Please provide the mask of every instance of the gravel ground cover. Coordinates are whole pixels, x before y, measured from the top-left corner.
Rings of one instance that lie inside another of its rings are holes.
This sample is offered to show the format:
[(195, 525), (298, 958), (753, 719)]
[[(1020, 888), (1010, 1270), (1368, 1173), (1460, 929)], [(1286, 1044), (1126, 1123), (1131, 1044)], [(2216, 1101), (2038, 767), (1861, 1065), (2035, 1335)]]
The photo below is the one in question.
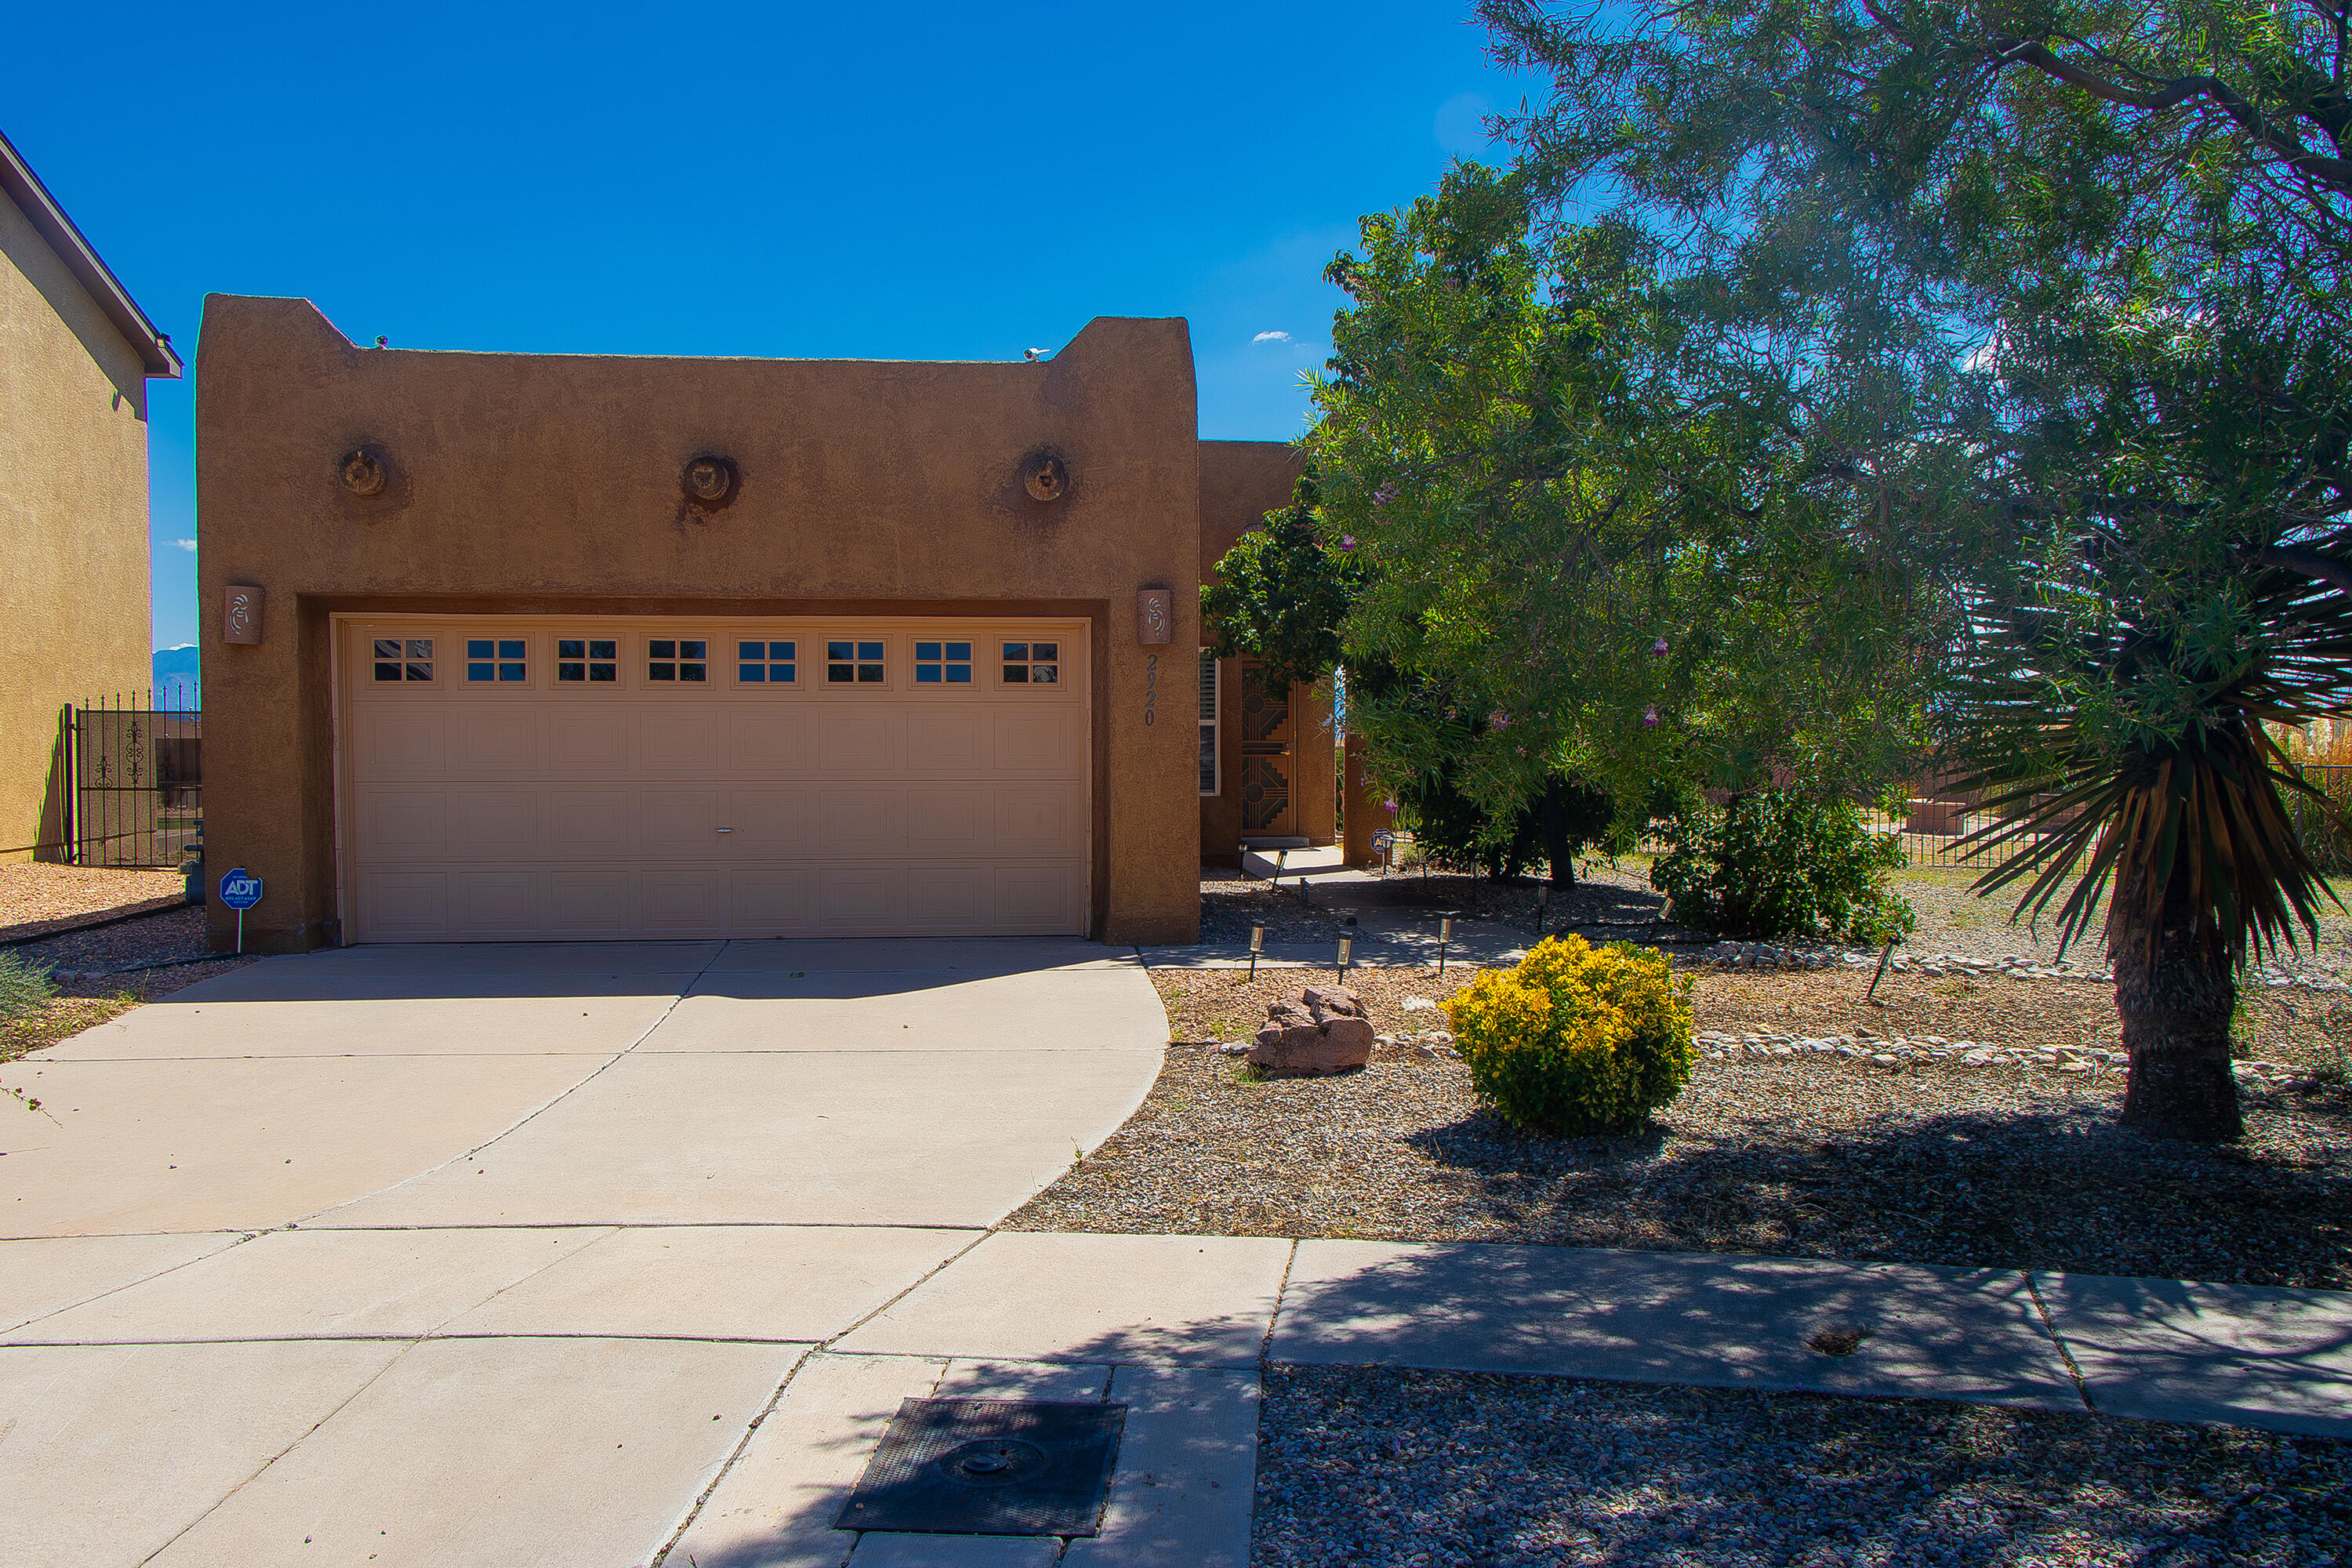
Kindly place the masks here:
[[(2352, 1094), (2329, 1084), (2242, 1086), (2249, 1136), (2227, 1149), (2167, 1142), (2118, 1128), (2121, 1076), (1926, 1063), (1894, 1072), (1839, 1056), (1704, 1060), (1679, 1100), (1633, 1134), (1564, 1140), (1528, 1139), (1479, 1106), (1459, 1059), (1426, 1037), (1442, 1016), (1403, 1008), (1406, 997), (1442, 995), (1431, 972), (1390, 969), (1353, 976), (1377, 1029), (1423, 1039), (1382, 1047), (1360, 1073), (1267, 1081), (1202, 1041), (1244, 1037), (1269, 1003), (1316, 972), (1159, 972), (1175, 1039), (1156, 1086), (1124, 1128), (1007, 1222), (1010, 1228), (1517, 1242), (2003, 1267), (2343, 1289), (2352, 1285)], [(1798, 1017), (1817, 1030), (1845, 1010), (1887, 1030), (1932, 1020), (1935, 1033), (2036, 1045), (2113, 1029), (2112, 1000), (2104, 987), (2067, 983), (1890, 977), (1866, 1011), (1854, 1001), (1867, 975), (1747, 973), (1702, 974), (1696, 987), (1701, 1029)], [(2324, 1058), (2327, 1044), (2282, 1015), (2264, 1050)]]
[(253, 956), (226, 955), (184, 963), (207, 952), (204, 910), (201, 907), (177, 905), (159, 912), (96, 930), (66, 932), (13, 949), (26, 963), (48, 970), (59, 994), (26, 1017), (0, 1026), (0, 1061), (56, 1043), (142, 1002), (159, 999), (196, 982), (258, 960)]
[(184, 880), (176, 870), (115, 869), (26, 862), (0, 864), (0, 941), (11, 940), (166, 900), (176, 902), (184, 895)]
[(1973, 1406), (1415, 1371), (1271, 1367), (1265, 1374), (1254, 1521), (1253, 1568), (1556, 1568), (1589, 1564), (1834, 1568), (1963, 1565), (2168, 1568), (2334, 1564), (2352, 1556), (2352, 1447), (2322, 1439)]

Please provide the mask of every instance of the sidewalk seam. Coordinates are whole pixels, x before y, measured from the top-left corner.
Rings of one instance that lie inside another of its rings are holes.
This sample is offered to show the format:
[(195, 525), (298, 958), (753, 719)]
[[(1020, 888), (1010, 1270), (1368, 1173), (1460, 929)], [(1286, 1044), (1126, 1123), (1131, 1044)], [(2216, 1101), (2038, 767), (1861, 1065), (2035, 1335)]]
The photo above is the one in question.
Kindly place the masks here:
[(2102, 1414), (2093, 1399), (2086, 1381), (2068, 1344), (2059, 1331), (2042, 1292), (2033, 1269), (2021, 1270), (2046, 1332), (2062, 1357), (2085, 1409), (2095, 1414)]
[(349, 1394), (262, 1463), (253, 1472), (223, 1493), (186, 1525), (139, 1561), (142, 1565), (163, 1554), (209, 1517), (243, 1491), (364, 1394), (423, 1342), (413, 1338)]
[(298, 1228), (306, 1222), (402, 1187), (476, 1156), (572, 1097), (642, 1045), (670, 1016), (732, 943), (722, 941), (705, 965), (672, 995), (661, 1013), (637, 1037), (594, 1068), (486, 1141), (387, 1186), (347, 1199), (289, 1222), (283, 1228)]
[(1271, 1346), (1286, 1300), (1289, 1280), (1297, 1258), (1300, 1239), (1293, 1237), (1289, 1241), (1281, 1275), (1278, 1281), (1258, 1357), (1258, 1373), (1262, 1379), (1272, 1365)]

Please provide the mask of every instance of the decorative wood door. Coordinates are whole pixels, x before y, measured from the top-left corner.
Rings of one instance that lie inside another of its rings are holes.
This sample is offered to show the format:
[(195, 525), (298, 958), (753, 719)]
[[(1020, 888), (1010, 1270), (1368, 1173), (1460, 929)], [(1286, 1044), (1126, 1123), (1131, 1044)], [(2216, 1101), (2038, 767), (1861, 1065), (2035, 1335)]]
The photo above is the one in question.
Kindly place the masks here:
[(1287, 692), (1276, 697), (1265, 689), (1257, 663), (1244, 660), (1242, 669), (1244, 697), (1241, 740), (1241, 832), (1245, 836), (1286, 836), (1295, 832), (1290, 778), (1292, 768), (1290, 708)]

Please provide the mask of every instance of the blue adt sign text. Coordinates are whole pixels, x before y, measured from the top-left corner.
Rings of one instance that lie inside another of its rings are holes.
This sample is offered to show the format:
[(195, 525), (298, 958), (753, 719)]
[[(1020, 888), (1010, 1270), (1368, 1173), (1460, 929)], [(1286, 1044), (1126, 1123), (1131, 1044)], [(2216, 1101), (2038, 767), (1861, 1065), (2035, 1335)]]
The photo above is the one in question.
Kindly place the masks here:
[(220, 880), (219, 891), (222, 903), (230, 909), (241, 911), (255, 907), (263, 898), (264, 884), (261, 879), (251, 876), (241, 867), (227, 871)]

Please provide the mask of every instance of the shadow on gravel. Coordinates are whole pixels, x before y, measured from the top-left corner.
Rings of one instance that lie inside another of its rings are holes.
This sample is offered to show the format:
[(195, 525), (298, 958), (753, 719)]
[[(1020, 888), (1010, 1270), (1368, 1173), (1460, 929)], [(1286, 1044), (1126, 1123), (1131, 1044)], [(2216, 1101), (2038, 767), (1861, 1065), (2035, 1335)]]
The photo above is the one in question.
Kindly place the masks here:
[[(2012, 1109), (1893, 1114), (1829, 1135), (1767, 1115), (1709, 1130), (1654, 1126), (1633, 1135), (1547, 1141), (1523, 1137), (1486, 1110), (1403, 1138), (1433, 1163), (1452, 1212), (1476, 1224), (1448, 1227), (1452, 1235), (1554, 1244), (1828, 1257), (2343, 1289), (2352, 1280), (2352, 1100), (2338, 1093), (2253, 1090), (2244, 1097), (2256, 1149), (2203, 1147), (2147, 1137), (2116, 1125), (2114, 1100), (2102, 1094), (2062, 1097)], [(2291, 1116), (2294, 1135), (2264, 1142)]]
[(2352, 1545), (2352, 1446), (2229, 1428), (2207, 1429), (1913, 1401), (1875, 1401), (1445, 1373), (1277, 1366), (1269, 1373), (1260, 1433), (1255, 1568), (1349, 1563), (1359, 1568), (1532, 1568), (1542, 1565), (1957, 1564), (2285, 1565), (2337, 1563)]

